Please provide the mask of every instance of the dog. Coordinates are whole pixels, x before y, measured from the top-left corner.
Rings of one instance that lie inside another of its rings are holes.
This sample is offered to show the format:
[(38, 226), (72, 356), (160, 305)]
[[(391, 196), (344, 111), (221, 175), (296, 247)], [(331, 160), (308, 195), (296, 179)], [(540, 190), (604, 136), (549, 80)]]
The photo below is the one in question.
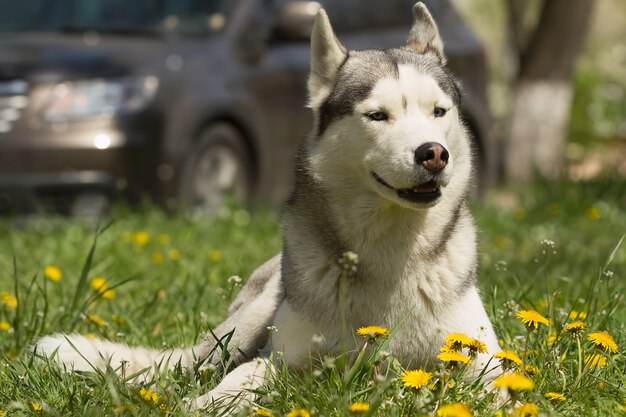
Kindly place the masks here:
[[(102, 366), (125, 367), (128, 373), (146, 368), (159, 369), (179, 363), (190, 368), (223, 347), (215, 341), (228, 335), (238, 366), (208, 393), (190, 401), (194, 408), (203, 408), (222, 398), (253, 399), (251, 390), (263, 383), (273, 364), (269, 358), (276, 352), (291, 369), (303, 368), (312, 351), (311, 339), (322, 334), (327, 351), (339, 354), (348, 342), (354, 346), (354, 330), (372, 324), (396, 329), (387, 350), (406, 368), (432, 368), (447, 334), (459, 331), (484, 342), (489, 353), (480, 353), (473, 362), (471, 375), (497, 375), (502, 371), (488, 361), (501, 349), (476, 287), (477, 256), (475, 226), (468, 205), (473, 182), (471, 142), (460, 115), (461, 92), (457, 83), (446, 67), (442, 41), (432, 16), (421, 2), (413, 10), (414, 22), (405, 46), (387, 50), (348, 51), (337, 39), (324, 9), (316, 15), (311, 41), (311, 68), (308, 83), (309, 103), (314, 115), (314, 127), (296, 156), (296, 182), (282, 218), (284, 250), (255, 271), (230, 307), (228, 317), (199, 346), (164, 351), (134, 348), (75, 335), (44, 336), (34, 349), (75, 370), (90, 370)], [(339, 261), (346, 252), (358, 253), (358, 267), (353, 274), (345, 274)]]

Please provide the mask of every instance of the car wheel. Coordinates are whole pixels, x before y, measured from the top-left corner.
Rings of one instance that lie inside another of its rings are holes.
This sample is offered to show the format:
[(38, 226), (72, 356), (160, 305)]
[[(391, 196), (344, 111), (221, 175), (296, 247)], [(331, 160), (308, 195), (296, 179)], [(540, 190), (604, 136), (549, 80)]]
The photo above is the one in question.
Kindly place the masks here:
[(242, 136), (236, 128), (226, 123), (217, 123), (207, 128), (201, 132), (191, 149), (184, 167), (181, 189), (181, 199), (184, 205), (194, 213), (214, 213), (230, 198), (236, 202), (244, 203), (249, 200), (252, 188), (252, 164), (250, 153)]

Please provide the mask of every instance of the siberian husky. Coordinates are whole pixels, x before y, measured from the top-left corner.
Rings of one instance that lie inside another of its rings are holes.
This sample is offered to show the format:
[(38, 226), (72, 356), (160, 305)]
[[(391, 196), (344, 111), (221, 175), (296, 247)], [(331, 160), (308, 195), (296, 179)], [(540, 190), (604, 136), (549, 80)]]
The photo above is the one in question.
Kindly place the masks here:
[[(354, 330), (362, 326), (375, 325), (398, 328), (388, 347), (404, 367), (432, 367), (448, 333), (461, 332), (485, 342), (489, 354), (480, 354), (473, 363), (473, 375), (479, 375), (500, 348), (476, 287), (477, 261), (475, 227), (467, 204), (473, 180), (470, 140), (461, 120), (459, 87), (445, 66), (442, 40), (427, 8), (420, 2), (414, 8), (414, 23), (405, 46), (396, 49), (347, 51), (336, 38), (325, 11), (318, 11), (312, 35), (312, 61), (309, 82), (309, 104), (315, 115), (314, 127), (298, 154), (295, 187), (283, 216), (284, 245), (282, 253), (265, 263), (251, 277), (231, 306), (227, 318), (204, 342), (195, 347), (163, 351), (131, 347), (74, 335), (58, 335), (41, 338), (34, 349), (76, 370), (126, 366), (127, 374), (146, 368), (163, 368), (178, 363), (191, 368), (216, 348), (215, 340), (233, 331), (230, 347), (237, 347), (236, 359), (240, 364), (212, 391), (191, 401), (199, 409), (227, 396), (251, 399), (250, 390), (262, 384), (271, 366), (270, 354), (277, 351), (290, 368), (298, 368), (307, 363), (313, 336), (322, 335), (329, 351), (337, 353), (345, 347), (344, 341), (354, 341)], [(358, 269), (348, 280), (338, 260), (348, 251), (358, 254)], [(342, 287), (348, 299), (340, 300)]]

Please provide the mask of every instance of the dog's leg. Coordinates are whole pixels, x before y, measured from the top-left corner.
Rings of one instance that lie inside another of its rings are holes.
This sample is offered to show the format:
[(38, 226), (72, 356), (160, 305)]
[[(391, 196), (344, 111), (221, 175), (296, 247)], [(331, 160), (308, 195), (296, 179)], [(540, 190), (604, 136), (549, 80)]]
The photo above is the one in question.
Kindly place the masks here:
[(277, 308), (282, 298), (282, 286), (280, 280), (280, 254), (267, 261), (254, 272), (231, 306), (228, 318), (215, 329), (204, 341), (193, 347), (163, 350), (129, 346), (98, 339), (92, 340), (76, 334), (67, 335), (61, 334), (47, 336), (39, 339), (32, 348), (33, 352), (39, 355), (50, 357), (54, 356), (55, 361), (69, 370), (90, 371), (110, 366), (114, 369), (124, 369), (127, 375), (146, 370), (140, 375), (140, 380), (150, 380), (155, 372), (174, 367), (179, 363), (185, 368), (191, 368), (197, 360), (205, 361), (212, 352), (216, 351), (211, 359), (214, 364), (221, 358), (219, 349), (215, 349), (218, 340), (234, 330), (233, 336), (228, 346), (234, 354), (236, 363), (240, 363), (256, 356), (268, 339), (268, 327), (271, 323)]
[(225, 377), (215, 388), (208, 393), (188, 401), (190, 408), (195, 409), (201, 409), (213, 405), (223, 410), (230, 409), (230, 411), (238, 410), (245, 406), (249, 406), (255, 397), (252, 391), (262, 385), (266, 378), (267, 374), (272, 372), (272, 366), (268, 358), (258, 358), (248, 362), (244, 363), (228, 374)]
[[(215, 335), (220, 338), (234, 331), (232, 338), (229, 343), (228, 348), (234, 356), (235, 363), (241, 363), (257, 356), (259, 351), (267, 342), (269, 335), (268, 327), (272, 324), (277, 308), (282, 300), (283, 296), (279, 264), (277, 268), (265, 268), (262, 275), (255, 272), (241, 292), (244, 296), (238, 296), (233, 304), (237, 305), (231, 309), (230, 315), (210, 334), (193, 351), (202, 364), (215, 363), (220, 359), (220, 347), (216, 347)], [(280, 257), (275, 257), (271, 262), (279, 262)]]
[(487, 315), (481, 299), (476, 288), (471, 288), (454, 308), (449, 311), (449, 321), (454, 326), (448, 332), (461, 332), (481, 341), (486, 345), (487, 353), (479, 353), (473, 362), (469, 377), (473, 378), (477, 377), (485, 370), (485, 378), (489, 380), (499, 375), (502, 371), (497, 361), (492, 360), (492, 356), (501, 350), (492, 325)]
[(467, 377), (473, 379), (482, 375), (482, 379), (489, 382), (485, 387), (486, 392), (494, 392), (495, 396), (494, 401), (496, 405), (501, 406), (510, 398), (505, 390), (498, 390), (493, 385), (493, 379), (502, 374), (503, 370), (498, 361), (493, 359), (492, 356), (501, 350), (492, 325), (486, 313), (484, 306), (476, 288), (472, 288), (465, 295), (457, 307), (451, 311), (450, 322), (455, 324), (451, 332), (461, 332), (481, 341), (487, 346), (487, 353), (479, 353), (473, 361)]

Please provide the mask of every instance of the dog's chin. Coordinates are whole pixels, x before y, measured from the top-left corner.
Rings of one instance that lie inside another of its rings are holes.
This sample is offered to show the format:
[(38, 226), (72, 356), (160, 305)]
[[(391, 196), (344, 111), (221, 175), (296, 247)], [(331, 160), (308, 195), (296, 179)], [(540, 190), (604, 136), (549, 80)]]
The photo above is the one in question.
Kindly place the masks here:
[(421, 183), (409, 188), (396, 188), (387, 183), (386, 181), (374, 172), (371, 175), (375, 183), (376, 191), (385, 198), (401, 206), (414, 209), (423, 209), (433, 207), (441, 200), (442, 194), (442, 184), (434, 180), (431, 180)]

